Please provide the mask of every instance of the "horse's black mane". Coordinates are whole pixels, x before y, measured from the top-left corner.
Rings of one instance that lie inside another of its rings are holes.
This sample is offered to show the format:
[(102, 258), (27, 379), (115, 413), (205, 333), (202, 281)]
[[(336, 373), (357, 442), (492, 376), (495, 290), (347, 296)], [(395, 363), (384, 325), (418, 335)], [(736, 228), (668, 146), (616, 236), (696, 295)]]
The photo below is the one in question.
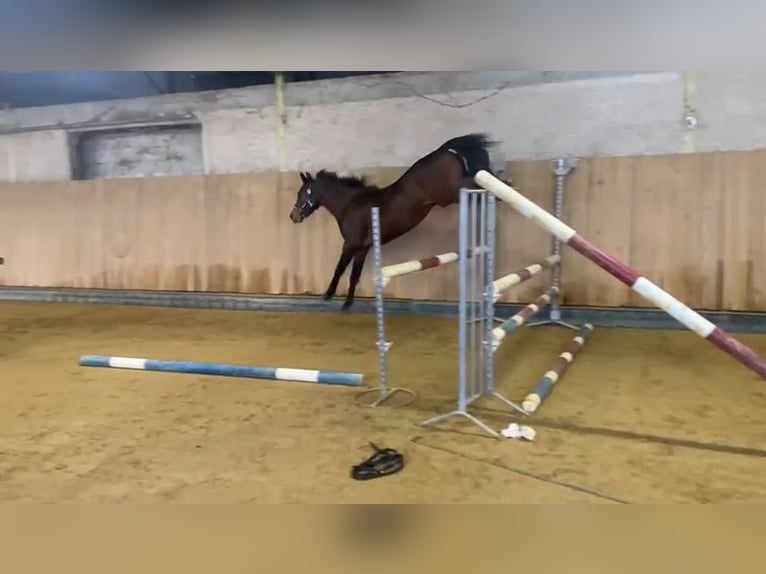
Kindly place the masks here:
[(335, 172), (322, 169), (317, 173), (316, 178), (319, 179), (324, 178), (333, 180), (337, 182), (342, 183), (365, 190), (373, 190), (378, 188), (369, 183), (363, 176), (340, 176)]
[(438, 149), (447, 149), (451, 148), (461, 153), (465, 153), (471, 150), (479, 149), (484, 151), (500, 142), (492, 140), (488, 134), (484, 133), (472, 133), (453, 138), (443, 143)]

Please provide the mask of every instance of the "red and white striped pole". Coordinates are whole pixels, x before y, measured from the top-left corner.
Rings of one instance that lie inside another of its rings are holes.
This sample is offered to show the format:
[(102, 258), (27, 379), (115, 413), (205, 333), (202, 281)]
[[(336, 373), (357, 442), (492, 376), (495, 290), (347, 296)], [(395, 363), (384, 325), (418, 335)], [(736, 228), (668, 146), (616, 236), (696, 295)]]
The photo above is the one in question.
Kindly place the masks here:
[(527, 198), (511, 187), (482, 169), (475, 176), (476, 183), (546, 230), (561, 241), (600, 267), (663, 310), (682, 324), (730, 355), (766, 379), (766, 360), (750, 348), (737, 340), (673, 296), (610, 254), (600, 249), (579, 234), (572, 228)]
[(531, 318), (549, 304), (553, 296), (558, 294), (559, 291), (557, 287), (552, 287), (533, 302), (528, 304), (518, 312), (492, 331), (493, 339), (493, 349), (496, 350), (507, 335), (511, 333), (524, 324)]
[[(460, 255), (456, 252), (448, 252), (437, 255), (421, 259), (407, 261), (400, 263), (382, 267), (381, 271), (383, 276), (383, 285), (387, 286), (394, 277), (405, 275), (437, 267), (458, 261)], [(466, 254), (470, 259), (474, 254), (469, 247)], [(480, 254), (484, 252), (485, 248), (478, 248), (475, 253)]]
[(551, 255), (541, 262), (526, 266), (522, 269), (513, 272), (493, 281), (494, 296), (497, 301), (504, 291), (511, 287), (515, 286), (534, 277), (545, 269), (552, 267), (560, 262), (561, 259), (559, 255)]

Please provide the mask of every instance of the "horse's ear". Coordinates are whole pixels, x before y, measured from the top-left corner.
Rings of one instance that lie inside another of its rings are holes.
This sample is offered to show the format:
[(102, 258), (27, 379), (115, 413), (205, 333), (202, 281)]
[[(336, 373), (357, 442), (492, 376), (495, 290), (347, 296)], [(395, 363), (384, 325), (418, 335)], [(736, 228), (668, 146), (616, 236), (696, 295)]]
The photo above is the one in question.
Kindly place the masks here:
[(302, 180), (305, 184), (313, 179), (310, 173), (308, 172), (300, 172), (301, 181)]

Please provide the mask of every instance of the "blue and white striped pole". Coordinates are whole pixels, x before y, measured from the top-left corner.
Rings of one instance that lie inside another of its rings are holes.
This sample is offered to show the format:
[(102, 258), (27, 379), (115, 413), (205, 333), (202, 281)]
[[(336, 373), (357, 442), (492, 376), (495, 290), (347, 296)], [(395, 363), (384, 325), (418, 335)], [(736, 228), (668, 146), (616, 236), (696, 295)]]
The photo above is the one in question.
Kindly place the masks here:
[(361, 386), (363, 382), (363, 375), (358, 373), (350, 373), (289, 368), (257, 367), (231, 364), (162, 360), (142, 358), (92, 355), (82, 355), (79, 361), (80, 366), (142, 370), (206, 375), (240, 377), (262, 379), (303, 382), (334, 385), (353, 386)]

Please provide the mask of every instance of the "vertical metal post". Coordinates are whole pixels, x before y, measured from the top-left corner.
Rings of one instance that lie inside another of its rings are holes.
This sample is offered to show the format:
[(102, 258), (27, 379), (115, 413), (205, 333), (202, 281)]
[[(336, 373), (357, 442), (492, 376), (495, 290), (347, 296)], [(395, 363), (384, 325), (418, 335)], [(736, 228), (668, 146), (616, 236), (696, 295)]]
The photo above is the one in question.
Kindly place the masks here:
[[(476, 225), (469, 225), (470, 211), (475, 217), (476, 209), (470, 209), (470, 204), (475, 204), (472, 196), (476, 193), (469, 190), (461, 189), (459, 207), (458, 252), (459, 293), (458, 310), (458, 393), (457, 408), (451, 412), (433, 417), (422, 422), (422, 426), (433, 424), (457, 416), (466, 418), (494, 437), (500, 439), (501, 435), (477, 418), (468, 412), (468, 405), (476, 398), (469, 395), (477, 381), (471, 380), (473, 372), (469, 373), (469, 362), (472, 351), (469, 347), (468, 334), (469, 325), (475, 325), (476, 321), (469, 321), (471, 313), (468, 307), (471, 296), (469, 286), (469, 261), (468, 252), (469, 234)], [(477, 245), (473, 244), (471, 249), (476, 249)], [(474, 300), (470, 305), (474, 307)], [(470, 263), (475, 266), (475, 261)], [(475, 250), (472, 255), (476, 256)]]
[[(555, 287), (548, 309), (548, 318), (537, 322), (529, 323), (529, 327), (554, 324), (577, 330), (575, 326), (565, 322), (561, 318), (561, 260), (551, 268), (551, 287)], [(566, 176), (576, 167), (576, 159), (557, 158), (553, 163), (553, 167), (556, 183), (553, 213), (556, 218), (562, 219)], [(552, 242), (552, 253), (561, 257), (561, 242), (554, 236)]]
[[(565, 159), (560, 158), (554, 161), (554, 171), (556, 178), (556, 182), (554, 208), (554, 214), (556, 218), (561, 219), (563, 215), (563, 202), (566, 176), (571, 171), (572, 167)], [(561, 320), (560, 303), (560, 295), (558, 291), (552, 298), (549, 308), (549, 315), (551, 320), (556, 321)], [(552, 286), (560, 291), (561, 279), (561, 263), (559, 262), (552, 268)], [(552, 250), (554, 255), (561, 256), (561, 243), (559, 239), (554, 236)]]
[(392, 344), (386, 340), (385, 327), (384, 288), (382, 270), (382, 244), (379, 211), (379, 207), (372, 207), (371, 216), (373, 248), (374, 274), (377, 342), (379, 369), (379, 388), (367, 390), (358, 394), (355, 400), (359, 404), (359, 398), (371, 392), (378, 392), (379, 396), (372, 404), (362, 406), (376, 407), (397, 392), (403, 392), (412, 395), (412, 400), (395, 406), (399, 407), (407, 404), (416, 398), (415, 393), (409, 389), (399, 388), (389, 388), (388, 381), (387, 356)]
[[(451, 412), (433, 417), (420, 424), (424, 426), (458, 416), (466, 418), (494, 437), (500, 439), (501, 435), (468, 411), (468, 406), (483, 395), (492, 395), (522, 414), (529, 415), (522, 408), (494, 391), (492, 342), (491, 335), (494, 305), (491, 289), (494, 272), (494, 198), (483, 190), (464, 190), (460, 193), (458, 243), (459, 292), (458, 313), (458, 393), (457, 408)], [(466, 257), (470, 248), (473, 257)]]
[(388, 388), (387, 354), (390, 347), (385, 337), (384, 312), (383, 284), (382, 269), (382, 255), (379, 210), (379, 207), (372, 207), (372, 214), (373, 244), (375, 294), (376, 306), (377, 342), (379, 365), (379, 383), (381, 395), (387, 394)]
[(495, 390), (492, 333), (494, 322), (494, 289), (493, 284), (495, 272), (496, 230), (496, 209), (495, 196), (491, 194), (484, 194), (487, 207), (486, 244), (487, 249), (485, 273), (483, 279), (485, 303), (484, 326), (483, 332), (484, 342), (485, 379), (484, 384), (485, 392), (493, 394)]
[(469, 199), (468, 224), (467, 234), (469, 238), (466, 248), (466, 253), (472, 249), (471, 257), (466, 259), (466, 279), (470, 309), (468, 322), (470, 335), (468, 344), (469, 368), (470, 402), (479, 397), (482, 391), (480, 385), (482, 372), (480, 368), (477, 350), (480, 346), (480, 329), (479, 300), (477, 290), (477, 272), (481, 265), (482, 256), (476, 252), (480, 249), (479, 238), (480, 222), (478, 218), (479, 212), (478, 208), (479, 202), (478, 194), (473, 192), (467, 192)]
[(483, 395), (487, 389), (486, 370), (487, 357), (485, 353), (486, 289), (486, 271), (489, 260), (487, 249), (487, 231), (488, 227), (487, 212), (487, 192), (474, 193), (477, 199), (478, 207), (478, 230), (477, 239), (474, 244), (481, 253), (476, 255), (478, 264), (472, 279), (474, 286), (477, 303), (477, 310), (476, 327), (477, 331), (476, 340), (477, 367), (475, 375), (477, 390), (477, 396)]
[(458, 262), (459, 269), (458, 290), (459, 303), (458, 316), (459, 327), (458, 338), (458, 381), (459, 389), (458, 410), (464, 413), (467, 409), (468, 401), (467, 344), (467, 265), (466, 256), (467, 252), (468, 212), (468, 192), (462, 188), (460, 192), (459, 213), (458, 248), (459, 257)]

